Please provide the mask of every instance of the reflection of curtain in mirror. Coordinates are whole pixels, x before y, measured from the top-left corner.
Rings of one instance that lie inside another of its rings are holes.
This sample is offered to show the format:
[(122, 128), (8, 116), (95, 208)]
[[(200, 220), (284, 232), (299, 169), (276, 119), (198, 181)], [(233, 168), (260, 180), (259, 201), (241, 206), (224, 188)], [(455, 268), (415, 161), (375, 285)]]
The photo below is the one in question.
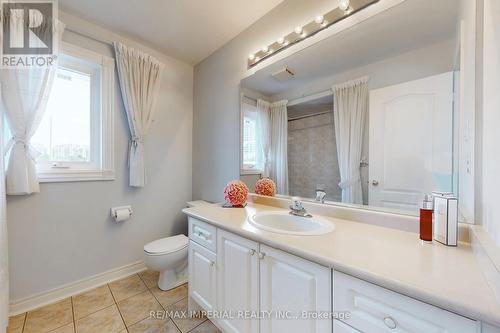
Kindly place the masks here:
[(257, 102), (257, 107), (258, 117), (257, 124), (258, 128), (257, 132), (260, 133), (259, 148), (262, 150), (260, 155), (262, 159), (261, 164), (263, 172), (262, 177), (270, 177), (271, 168), (270, 149), (270, 137), (271, 139), (270, 130), (270, 103), (259, 99)]
[(264, 169), (263, 176), (273, 179), (276, 183), (278, 193), (288, 195), (288, 153), (287, 149), (288, 131), (287, 102), (286, 100), (273, 103), (269, 103), (261, 100), (257, 100), (257, 107), (259, 114), (259, 130), (262, 136), (261, 141), (262, 153), (264, 161)]
[(342, 202), (346, 203), (363, 204), (360, 171), (360, 165), (362, 150), (363, 133), (368, 106), (368, 78), (366, 77), (338, 85), (332, 86), (334, 103), (334, 122), (338, 157), (341, 180), (339, 186), (342, 190)]

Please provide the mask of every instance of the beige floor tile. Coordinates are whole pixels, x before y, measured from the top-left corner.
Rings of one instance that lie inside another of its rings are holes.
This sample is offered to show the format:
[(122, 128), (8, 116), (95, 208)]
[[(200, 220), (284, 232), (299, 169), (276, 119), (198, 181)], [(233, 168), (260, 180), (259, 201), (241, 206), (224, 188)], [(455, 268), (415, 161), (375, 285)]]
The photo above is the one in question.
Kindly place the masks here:
[(125, 329), (125, 326), (121, 317), (115, 304), (105, 309), (101, 310), (86, 317), (76, 321), (76, 329), (77, 333), (95, 333), (99, 332), (114, 333), (119, 332)]
[(72, 322), (73, 322), (73, 317), (71, 299), (69, 298), (59, 302), (28, 312), (27, 314), (24, 332), (29, 333), (47, 332), (63, 326)]
[(183, 285), (178, 287), (167, 291), (163, 291), (157, 287), (152, 288), (151, 290), (162, 306), (165, 308), (185, 298), (187, 298), (188, 294), (188, 284)]
[(159, 272), (151, 271), (152, 270), (148, 270), (138, 273), (148, 288), (152, 288), (157, 287), (159, 276)]
[(73, 297), (73, 305), (75, 317), (75, 320), (80, 319), (84, 317), (107, 307), (115, 303), (108, 286), (105, 285), (89, 291)]
[(221, 333), (221, 331), (212, 323), (208, 320), (198, 326), (193, 330), (188, 333)]
[(8, 327), (10, 329), (15, 329), (20, 328), (22, 329), (24, 325), (26, 314), (27, 313), (23, 313), (18, 315), (10, 317), (9, 316)]
[(124, 300), (117, 304), (120, 312), (127, 326), (130, 326), (150, 316), (150, 312), (164, 311), (161, 306), (149, 290), (142, 293)]
[(51, 333), (75, 333), (74, 327), (74, 323), (69, 323), (71, 324), (66, 325), (55, 330), (48, 332)]
[(170, 319), (161, 319), (147, 318), (140, 322), (129, 327), (129, 333), (179, 333), (179, 331)]
[(187, 307), (187, 298), (186, 298), (178, 302), (167, 307), (166, 310), (168, 312), (174, 312), (171, 318), (182, 333), (188, 332), (196, 327), (206, 320), (206, 318), (190, 318)]
[(7, 329), (7, 333), (22, 333), (23, 329), (23, 327), (13, 328), (8, 327)]
[(110, 283), (109, 286), (114, 297), (117, 302), (145, 291), (147, 289), (145, 285), (137, 274), (132, 275), (132, 276)]

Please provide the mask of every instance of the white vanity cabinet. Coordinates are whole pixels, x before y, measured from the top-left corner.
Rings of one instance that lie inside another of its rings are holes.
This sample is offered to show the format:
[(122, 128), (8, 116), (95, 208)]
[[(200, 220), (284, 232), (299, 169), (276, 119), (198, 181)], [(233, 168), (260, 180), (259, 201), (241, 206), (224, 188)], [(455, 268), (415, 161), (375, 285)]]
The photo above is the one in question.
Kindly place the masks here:
[[(406, 332), (453, 333), (478, 333), (478, 322), (413, 299), (339, 272), (334, 272), (334, 311), (350, 313), (350, 317), (342, 321), (361, 332), (373, 333)], [(342, 327), (333, 333), (348, 332), (347, 328)]]
[(190, 298), (193, 300), (206, 311), (214, 311), (216, 308), (216, 255), (214, 253), (191, 240), (189, 241), (189, 253), (188, 257), (189, 265), (188, 269), (189, 271), (188, 285)]
[[(241, 237), (220, 229), (210, 230), (196, 219), (189, 218), (190, 237), (189, 264), (189, 298), (206, 311), (218, 310), (219, 317), (216, 321), (218, 326), (226, 333), (265, 333), (269, 332), (306, 333), (315, 333), (332, 332), (332, 322), (328, 319), (317, 320), (313, 317), (302, 319), (302, 311), (314, 314), (321, 312), (331, 313), (332, 304), (331, 295), (331, 269)], [(200, 244), (208, 246), (212, 243), (205, 241), (216, 234), (217, 243), (216, 254)], [(201, 226), (203, 230), (201, 239), (198, 230)]]
[[(238, 312), (248, 311), (258, 313), (259, 309), (259, 260), (258, 253), (260, 244), (218, 229), (217, 238), (217, 254), (218, 258), (217, 269), (217, 302), (219, 311), (231, 311), (233, 315), (237, 317)], [(228, 333), (247, 333), (258, 332), (259, 321), (257, 319), (233, 318), (227, 318), (223, 315), (219, 322), (221, 327)]]
[[(223, 332), (228, 333), (382, 333), (394, 332), (409, 333), (497, 333), (499, 329), (436, 307), (298, 257), (228, 232), (193, 218), (189, 218), (190, 241), (189, 246), (189, 306), (191, 310), (217, 311), (218, 317), (212, 319)], [(318, 314), (331, 314), (334, 311), (348, 314), (340, 320), (330, 317), (317, 319)]]
[(266, 313), (273, 313), (271, 317), (260, 321), (260, 333), (285, 332), (296, 332), (313, 333), (331, 332), (332, 323), (331, 319), (319, 319), (314, 316), (319, 313), (330, 313), (332, 308), (331, 291), (331, 269), (261, 244), (260, 249), (260, 309)]

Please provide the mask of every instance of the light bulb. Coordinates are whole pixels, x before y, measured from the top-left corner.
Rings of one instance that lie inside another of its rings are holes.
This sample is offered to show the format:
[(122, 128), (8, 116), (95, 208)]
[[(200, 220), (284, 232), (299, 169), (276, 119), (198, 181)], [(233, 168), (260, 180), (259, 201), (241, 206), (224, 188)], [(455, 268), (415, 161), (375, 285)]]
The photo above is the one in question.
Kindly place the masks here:
[(302, 34), (301, 33), (301, 38), (304, 38), (308, 35), (307, 34), (304, 30)]
[(294, 30), (295, 33), (300, 35), (303, 31), (303, 28), (299, 26), (297, 26)]
[(261, 52), (267, 53), (269, 50), (268, 46), (263, 46), (261, 50), (263, 51)]
[(250, 59), (248, 60), (252, 60), (251, 61), (255, 59), (255, 55), (254, 54), (250, 54), (248, 58)]
[(260, 57), (256, 57), (255, 59), (255, 63), (256, 62), (260, 61), (261, 58)]
[(338, 6), (341, 10), (346, 11), (349, 9), (350, 5), (350, 0), (339, 0), (339, 2)]
[(279, 44), (283, 44), (285, 40), (283, 39), (285, 38), (282, 37), (278, 38), (277, 43)]
[(322, 24), (324, 20), (324, 17), (321, 15), (320, 15), (315, 18), (315, 22), (318, 24)]
[(328, 25), (328, 21), (324, 20), (321, 24), (321, 27), (326, 27)]
[(285, 46), (288, 46), (290, 42), (287, 40), (286, 39), (283, 45)]

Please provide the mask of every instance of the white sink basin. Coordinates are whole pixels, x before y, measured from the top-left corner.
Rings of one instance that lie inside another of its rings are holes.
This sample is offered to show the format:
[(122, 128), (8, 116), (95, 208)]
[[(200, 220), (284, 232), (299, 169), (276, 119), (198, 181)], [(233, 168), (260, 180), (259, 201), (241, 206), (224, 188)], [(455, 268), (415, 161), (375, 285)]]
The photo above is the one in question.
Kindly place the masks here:
[(314, 216), (312, 217), (303, 217), (291, 215), (289, 213), (281, 211), (272, 211), (270, 212), (262, 212), (251, 215), (248, 219), (251, 224), (257, 228), (268, 231), (282, 234), (301, 235), (321, 235), (334, 231), (334, 224), (323, 218)]

